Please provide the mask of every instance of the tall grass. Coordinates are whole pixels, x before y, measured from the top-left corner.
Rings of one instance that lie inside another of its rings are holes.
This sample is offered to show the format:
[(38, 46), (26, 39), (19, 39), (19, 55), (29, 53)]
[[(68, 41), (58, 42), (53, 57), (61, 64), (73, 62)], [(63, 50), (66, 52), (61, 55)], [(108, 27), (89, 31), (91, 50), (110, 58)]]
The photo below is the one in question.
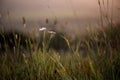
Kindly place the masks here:
[[(46, 50), (46, 47), (47, 43), (43, 43), (44, 46), (41, 48), (44, 50), (39, 49), (32, 51), (32, 54), (29, 54), (30, 51), (26, 53), (19, 51), (19, 54), (13, 54), (9, 51), (8, 50), (3, 53), (5, 54), (0, 54), (0, 80), (36, 80), (34, 79), (41, 80), (107, 80), (105, 79), (112, 80), (119, 80), (120, 78), (120, 68), (119, 70), (120, 65), (119, 60), (120, 60), (119, 47), (118, 42), (120, 42), (119, 39), (120, 38), (119, 31), (119, 27), (117, 24), (116, 27), (111, 30), (112, 29), (106, 29), (106, 31), (104, 33), (100, 32), (98, 33), (94, 32), (92, 33), (81, 41), (80, 41), (76, 47), (77, 48), (79, 48), (77, 50), (72, 48), (71, 42), (64, 36), (60, 37), (62, 38), (66, 41), (66, 45), (67, 44), (70, 51), (66, 52), (58, 52), (52, 49), (48, 50)], [(116, 42), (117, 40), (117, 43), (113, 43)], [(45, 39), (45, 34), (44, 37)], [(32, 43), (27, 43), (30, 44)], [(116, 37), (115, 35), (116, 33)]]
[[(47, 31), (43, 31), (42, 41), (39, 41), (35, 40), (28, 36), (24, 36), (24, 34), (14, 32), (10, 33), (3, 33), (1, 31), (0, 38), (0, 80), (119, 80), (120, 78), (120, 49), (119, 50), (120, 44), (120, 25), (111, 23), (112, 24), (108, 24), (108, 27), (103, 30), (98, 31), (94, 30), (88, 32), (88, 34), (81, 39), (78, 38), (74, 40), (76, 41), (72, 41), (64, 34), (58, 33), (54, 34), (54, 37), (52, 34), (48, 35)], [(103, 18), (101, 4), (100, 0), (98, 0), (99, 6), (100, 6), (101, 20), (101, 26), (103, 26)], [(25, 18), (21, 18), (23, 19), (24, 26), (26, 22)], [(46, 19), (46, 23), (49, 23), (48, 19)], [(57, 22), (54, 23), (57, 24)]]

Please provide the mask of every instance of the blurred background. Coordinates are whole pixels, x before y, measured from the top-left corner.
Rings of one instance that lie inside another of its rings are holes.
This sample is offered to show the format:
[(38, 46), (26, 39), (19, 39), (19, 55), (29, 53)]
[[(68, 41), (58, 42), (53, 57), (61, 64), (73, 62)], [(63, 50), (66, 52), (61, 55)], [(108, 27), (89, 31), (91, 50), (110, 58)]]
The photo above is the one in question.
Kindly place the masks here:
[[(17, 30), (25, 32), (29, 32), (36, 31), (41, 27), (46, 27), (49, 29), (53, 30), (62, 31), (73, 36), (78, 34), (81, 35), (86, 32), (86, 28), (88, 27), (92, 27), (99, 28), (100, 20), (100, 7), (98, 3), (99, 0), (4, 0), (0, 0), (0, 28), (4, 29), (5, 30)], [(101, 1), (101, 5), (102, 11), (106, 12), (109, 17), (113, 19), (113, 22), (119, 22), (120, 18), (120, 4), (119, 6), (120, 1), (118, 0), (100, 0)]]

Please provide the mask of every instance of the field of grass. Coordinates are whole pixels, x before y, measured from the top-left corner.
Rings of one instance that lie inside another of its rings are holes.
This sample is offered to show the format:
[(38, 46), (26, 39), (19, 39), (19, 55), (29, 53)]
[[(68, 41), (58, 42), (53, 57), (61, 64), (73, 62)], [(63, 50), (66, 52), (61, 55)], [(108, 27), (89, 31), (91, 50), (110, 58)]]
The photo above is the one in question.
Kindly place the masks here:
[[(46, 37), (46, 35), (43, 36), (43, 41), (39, 42), (33, 40), (27, 36), (22, 36), (24, 35), (19, 33), (13, 32), (12, 34), (10, 33), (1, 33), (0, 36), (0, 45), (1, 43), (0, 50), (1, 48), (0, 55), (0, 80), (120, 80), (120, 48), (119, 50), (120, 44), (120, 25), (118, 24), (119, 25), (114, 25), (103, 30), (97, 31), (92, 31), (87, 34), (82, 40), (76, 39), (74, 39), (78, 41), (70, 41), (65, 35), (59, 34), (58, 36), (57, 32), (54, 37)], [(60, 46), (59, 47), (55, 49), (56, 45)], [(43, 46), (38, 46), (41, 44)]]
[[(104, 26), (104, 23), (108, 24), (106, 28), (102, 27), (102, 29), (100, 30), (88, 29), (88, 32), (81, 38), (82, 37), (77, 37), (73, 40), (70, 39), (67, 35), (63, 33), (53, 32), (48, 33), (46, 30), (41, 32), (42, 36), (38, 39), (33, 38), (18, 31), (5, 32), (1, 30), (0, 33), (0, 80), (120, 80), (120, 28), (120, 24), (113, 24), (112, 21), (112, 15), (109, 15), (109, 12), (105, 12), (104, 13), (104, 9), (107, 9), (109, 11), (109, 7), (113, 7), (109, 5), (109, 0), (107, 0), (107, 7), (105, 7), (104, 0), (97, 0), (98, 2), (100, 13), (100, 22), (101, 20), (100, 26)], [(26, 20), (23, 16), (22, 21), (25, 28), (26, 25)], [(48, 19), (47, 19), (46, 20), (47, 25), (49, 21)], [(55, 25), (59, 22), (55, 21), (54, 23)]]

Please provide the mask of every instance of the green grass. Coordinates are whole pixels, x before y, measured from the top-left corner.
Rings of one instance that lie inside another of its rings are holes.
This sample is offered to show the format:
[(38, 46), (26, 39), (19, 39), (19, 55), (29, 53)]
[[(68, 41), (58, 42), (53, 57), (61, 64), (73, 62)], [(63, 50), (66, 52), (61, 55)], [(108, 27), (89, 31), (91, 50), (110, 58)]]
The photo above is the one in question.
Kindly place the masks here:
[[(53, 49), (47, 50), (46, 46), (48, 46), (49, 41), (45, 40), (41, 43), (45, 46), (43, 46), (42, 49), (37, 49), (37, 46), (39, 45), (35, 45), (34, 44), (35, 48), (33, 51), (31, 46), (28, 52), (26, 49), (28, 48), (23, 49), (23, 51), (19, 50), (20, 47), (16, 47), (18, 51), (13, 54), (12, 51), (8, 50), (8, 48), (5, 52), (1, 52), (0, 57), (0, 80), (119, 80), (120, 78), (120, 52), (119, 46), (120, 40), (120, 36), (119, 25), (114, 25), (114, 27), (110, 27), (106, 29), (103, 31), (96, 32), (96, 31), (91, 32), (88, 36), (84, 37), (82, 40), (76, 39), (79, 41), (75, 42), (72, 42), (62, 35), (61, 38), (61, 42), (56, 39), (56, 38), (60, 38), (60, 36), (58, 37), (58, 35), (53, 38), (56, 42), (49, 45), (57, 45), (58, 42), (64, 46), (66, 41), (66, 44), (68, 47), (67, 51), (57, 51)], [(30, 45), (34, 43), (27, 43), (29, 47)], [(18, 45), (18, 43), (14, 44), (17, 45)], [(65, 42), (62, 41), (64, 40)], [(77, 44), (72, 44), (75, 43)]]
[[(102, 28), (103, 29), (99, 31), (93, 30), (88, 30), (88, 34), (81, 38), (82, 37), (77, 37), (72, 41), (69, 37), (62, 33), (51, 35), (46, 34), (46, 32), (43, 33), (43, 37), (41, 37), (40, 41), (33, 39), (33, 38), (21, 33), (17, 32), (9, 32), (9, 33), (2, 31), (0, 31), (0, 80), (120, 80), (120, 48), (120, 24), (112, 24), (112, 19), (113, 15), (109, 16), (109, 12), (104, 11), (105, 9), (109, 10), (110, 7), (114, 7), (109, 5), (109, 0), (107, 0), (107, 4), (104, 4), (104, 0), (97, 0), (98, 2), (100, 13), (100, 24)], [(25, 28), (26, 22), (26, 20), (23, 16), (22, 21)], [(108, 27), (104, 29), (104, 23), (108, 24)], [(55, 26), (58, 22), (56, 19), (53, 26)], [(46, 20), (46, 24), (49, 24), (49, 20), (47, 18)], [(113, 14), (112, 10), (110, 14)]]

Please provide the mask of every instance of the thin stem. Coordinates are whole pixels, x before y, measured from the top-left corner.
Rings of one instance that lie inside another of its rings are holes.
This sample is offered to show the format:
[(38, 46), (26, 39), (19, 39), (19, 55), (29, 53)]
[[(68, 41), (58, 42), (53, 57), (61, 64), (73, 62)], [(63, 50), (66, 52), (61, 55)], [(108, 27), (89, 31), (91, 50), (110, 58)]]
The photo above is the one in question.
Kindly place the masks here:
[(98, 0), (99, 9), (100, 13), (100, 17), (101, 27), (103, 27), (103, 17), (102, 10), (102, 6), (100, 0)]

